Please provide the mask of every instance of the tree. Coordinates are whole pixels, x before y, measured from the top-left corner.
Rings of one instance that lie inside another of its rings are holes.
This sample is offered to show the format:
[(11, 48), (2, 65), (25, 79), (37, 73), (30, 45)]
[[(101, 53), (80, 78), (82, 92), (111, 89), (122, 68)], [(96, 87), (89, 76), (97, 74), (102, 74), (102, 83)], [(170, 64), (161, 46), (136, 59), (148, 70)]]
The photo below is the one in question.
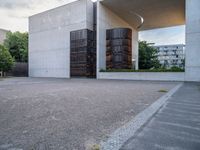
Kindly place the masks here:
[(139, 44), (139, 69), (145, 69), (160, 68), (161, 66), (158, 59), (157, 54), (157, 50), (154, 48), (150, 46), (149, 45), (146, 41), (140, 41)]
[(28, 60), (28, 33), (23, 33), (17, 32), (11, 33), (13, 32), (8, 32), (6, 38), (4, 42), (4, 46), (8, 49), (13, 58), (18, 62), (27, 62)]
[(0, 71), (5, 72), (9, 71), (12, 67), (14, 64), (14, 60), (11, 55), (10, 53), (4, 46), (0, 45)]

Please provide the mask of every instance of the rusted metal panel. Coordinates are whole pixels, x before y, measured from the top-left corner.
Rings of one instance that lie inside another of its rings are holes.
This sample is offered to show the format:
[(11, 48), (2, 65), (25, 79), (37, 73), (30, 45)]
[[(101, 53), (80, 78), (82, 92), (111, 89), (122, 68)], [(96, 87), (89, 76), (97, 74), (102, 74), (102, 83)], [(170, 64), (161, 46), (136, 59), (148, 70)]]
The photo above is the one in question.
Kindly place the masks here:
[(114, 28), (116, 29), (111, 29), (107, 30), (106, 35), (106, 41), (107, 39), (106, 45), (107, 49), (106, 54), (106, 68), (109, 69), (131, 69), (132, 67), (132, 30), (128, 28)]

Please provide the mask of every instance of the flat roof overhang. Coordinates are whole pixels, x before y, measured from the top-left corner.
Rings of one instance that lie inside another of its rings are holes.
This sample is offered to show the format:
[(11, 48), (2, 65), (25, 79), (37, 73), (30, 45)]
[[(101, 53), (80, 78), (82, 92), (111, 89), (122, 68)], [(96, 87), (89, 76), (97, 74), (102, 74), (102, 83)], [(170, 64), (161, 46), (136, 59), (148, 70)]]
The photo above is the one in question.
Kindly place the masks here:
[[(141, 31), (143, 30), (147, 30), (159, 28), (169, 27), (173, 26), (184, 25), (185, 23), (185, 0), (101, 0), (101, 3), (119, 16), (131, 25), (136, 28), (140, 27), (139, 30)], [(144, 21), (142, 26), (140, 26), (142, 22), (142, 17)]]

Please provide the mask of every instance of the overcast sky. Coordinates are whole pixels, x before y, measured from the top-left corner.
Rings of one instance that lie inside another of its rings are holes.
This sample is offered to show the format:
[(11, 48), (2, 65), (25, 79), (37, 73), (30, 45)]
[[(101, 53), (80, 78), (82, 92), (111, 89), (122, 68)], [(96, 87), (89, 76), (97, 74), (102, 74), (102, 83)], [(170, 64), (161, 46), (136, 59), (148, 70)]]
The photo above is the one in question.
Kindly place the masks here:
[[(52, 8), (66, 4), (76, 0), (0, 0), (0, 28), (9, 30), (14, 31), (28, 31), (28, 16), (39, 13)], [(164, 29), (160, 29), (142, 32), (140, 34), (140, 40), (145, 40), (152, 43), (156, 43), (156, 45), (167, 44), (178, 44), (185, 43), (185, 35), (184, 37), (185, 27), (183, 26), (178, 26), (180, 27), (176, 27)]]
[(139, 35), (139, 39), (142, 40), (148, 41), (150, 43), (155, 43), (157, 45), (175, 44), (185, 44), (185, 26), (175, 26), (177, 27), (164, 28), (152, 30), (140, 32)]

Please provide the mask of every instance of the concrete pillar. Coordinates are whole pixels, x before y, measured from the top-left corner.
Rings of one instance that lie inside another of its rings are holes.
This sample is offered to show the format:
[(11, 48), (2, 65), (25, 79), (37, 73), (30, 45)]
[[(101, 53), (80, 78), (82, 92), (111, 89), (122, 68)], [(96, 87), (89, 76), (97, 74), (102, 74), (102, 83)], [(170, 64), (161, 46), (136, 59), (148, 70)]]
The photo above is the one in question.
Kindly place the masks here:
[(185, 80), (188, 81), (200, 81), (200, 0), (186, 0), (186, 67)]
[(138, 31), (136, 35), (138, 37), (134, 40), (135, 44), (134, 42), (135, 46), (134, 44), (135, 48), (134, 49), (135, 51), (133, 55), (136, 55), (132, 57), (135, 58), (135, 70), (139, 70), (139, 44), (138, 35)]
[(129, 25), (126, 21), (121, 18), (111, 10), (106, 7), (99, 1), (97, 3), (97, 77), (98, 79), (99, 70), (104, 69), (106, 69), (106, 30), (108, 29), (124, 27), (124, 28), (128, 28), (132, 29), (132, 45), (133, 57), (136, 61), (136, 70), (138, 67), (138, 32), (133, 26)]

